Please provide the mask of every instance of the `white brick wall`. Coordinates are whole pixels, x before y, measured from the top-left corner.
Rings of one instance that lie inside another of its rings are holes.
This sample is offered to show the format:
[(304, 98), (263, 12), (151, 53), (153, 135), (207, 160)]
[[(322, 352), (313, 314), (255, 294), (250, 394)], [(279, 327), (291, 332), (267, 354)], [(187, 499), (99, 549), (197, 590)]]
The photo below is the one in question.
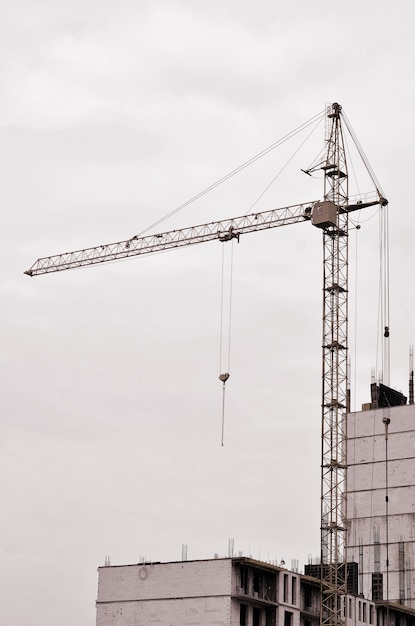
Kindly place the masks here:
[[(348, 416), (348, 447), (347, 504), (350, 523), (348, 535), (348, 559), (360, 563), (360, 590), (368, 598), (372, 597), (372, 574), (377, 570), (383, 573), (383, 591), (386, 600), (386, 538), (388, 533), (389, 581), (389, 600), (398, 602), (403, 592), (406, 605), (415, 608), (415, 564), (414, 560), (415, 544), (415, 406), (403, 406), (353, 413)], [(386, 447), (384, 417), (391, 418), (388, 430), (388, 464), (386, 468)], [(388, 473), (388, 526), (386, 526), (386, 469)], [(401, 559), (404, 558), (404, 568), (399, 572)]]
[(198, 561), (99, 568), (97, 611), (97, 626), (149, 626), (153, 624), (160, 626), (229, 626), (231, 622), (232, 560), (227, 558), (208, 561)]
[(231, 626), (230, 618), (231, 602), (229, 597), (209, 597), (205, 598), (185, 598), (173, 600), (155, 600), (143, 601), (115, 602), (97, 605), (97, 626)]

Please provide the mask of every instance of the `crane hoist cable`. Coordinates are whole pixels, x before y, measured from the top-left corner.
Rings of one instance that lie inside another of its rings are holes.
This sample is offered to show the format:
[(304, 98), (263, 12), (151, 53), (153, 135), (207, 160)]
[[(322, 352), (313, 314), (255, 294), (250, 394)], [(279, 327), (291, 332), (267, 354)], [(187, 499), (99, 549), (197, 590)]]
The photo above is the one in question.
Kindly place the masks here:
[[(360, 224), (357, 224), (354, 229), (356, 234), (355, 239), (355, 254), (354, 263), (355, 267), (354, 296), (354, 338), (353, 361), (351, 365), (353, 380), (352, 389), (356, 390), (357, 386), (356, 383), (357, 361), (357, 349), (358, 327), (358, 260), (359, 262), (358, 249), (359, 239), (358, 235), (360, 228)], [(350, 410), (355, 410), (356, 393), (355, 392), (350, 402)], [(351, 381), (351, 376), (348, 380)], [(352, 405), (352, 399), (353, 401), (353, 408)]]
[[(230, 266), (229, 289), (229, 299), (228, 312), (229, 318), (228, 322), (227, 353), (227, 365), (226, 372), (222, 373), (222, 361), (224, 338), (224, 319), (225, 315), (224, 308), (225, 286), (225, 247), (222, 248), (222, 269), (221, 292), (220, 338), (219, 380), (222, 382), (222, 417), (221, 440), (221, 445), (224, 446), (225, 405), (225, 399), (226, 383), (230, 376), (231, 333), (232, 319), (232, 299), (233, 277), (233, 246), (234, 242), (232, 238)], [(286, 162), (252, 204), (248, 210), (251, 211), (279, 177), (319, 126), (324, 117), (321, 115), (316, 118), (312, 118), (314, 124), (311, 130)]]
[[(378, 372), (378, 378), (388, 386), (390, 385), (390, 316), (389, 293), (389, 231), (388, 206), (382, 206), (379, 212), (379, 259), (378, 314), (377, 351), (376, 350), (377, 358), (376, 369)], [(381, 363), (381, 373), (379, 373), (379, 360)]]
[[(361, 226), (376, 217), (378, 218), (378, 280), (376, 336), (376, 364), (372, 374), (373, 382), (382, 382), (389, 387), (390, 381), (390, 274), (389, 249), (389, 226), (388, 205), (381, 202), (379, 206), (371, 216), (363, 221), (359, 215), (357, 220), (351, 220), (357, 233)], [(355, 307), (354, 314), (356, 326), (358, 317), (357, 311), (358, 301), (357, 289), (358, 285), (358, 236), (356, 236), (355, 245)], [(355, 365), (353, 369), (354, 388), (356, 389), (356, 371), (357, 337), (358, 329), (355, 325), (354, 346), (354, 361)]]
[[(225, 399), (226, 383), (230, 376), (231, 333), (232, 319), (232, 299), (233, 277), (233, 246), (234, 242), (232, 238), (230, 266), (229, 289), (229, 297), (228, 312), (229, 318), (228, 322), (227, 343), (227, 365), (226, 372), (222, 373), (222, 360), (224, 345), (224, 324), (225, 314), (224, 310), (225, 286), (225, 247), (222, 248), (222, 268), (221, 291), (220, 337), (219, 379), (222, 383), (222, 417), (221, 440), (221, 445), (224, 446), (225, 405)], [(279, 177), (300, 150), (319, 126), (324, 117), (320, 116), (314, 124), (311, 130), (295, 151), (256, 199), (250, 207), (248, 211), (252, 211), (255, 206)]]
[[(231, 244), (229, 267), (229, 275), (226, 277), (225, 258), (225, 246), (222, 247), (222, 265), (221, 288), (220, 311), (220, 337), (219, 360), (219, 379), (222, 383), (222, 414), (221, 437), (221, 445), (224, 445), (225, 406), (225, 399), (226, 383), (230, 376), (231, 339), (232, 319), (233, 274), (233, 262), (234, 242), (232, 239)], [(226, 336), (224, 331), (225, 315), (227, 318), (227, 325)], [(225, 304), (225, 293), (228, 289), (228, 302)], [(226, 372), (223, 372), (223, 363), (226, 362)], [(224, 310), (227, 305), (227, 311)]]

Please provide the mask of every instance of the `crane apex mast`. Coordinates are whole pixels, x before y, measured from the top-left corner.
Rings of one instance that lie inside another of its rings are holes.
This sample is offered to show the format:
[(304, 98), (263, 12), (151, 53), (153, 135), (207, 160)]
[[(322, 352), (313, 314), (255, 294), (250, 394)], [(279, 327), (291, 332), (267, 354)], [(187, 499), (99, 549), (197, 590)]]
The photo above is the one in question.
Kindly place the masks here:
[(347, 424), (346, 415), (348, 404), (348, 257), (348, 172), (341, 120), (341, 106), (336, 103), (327, 109), (326, 142), (326, 158), (320, 166), (324, 173), (324, 201), (316, 205), (312, 223), (323, 230), (323, 287), (322, 420), (321, 485), (321, 590), (320, 625), (325, 626), (338, 626), (344, 623), (341, 600), (347, 593), (346, 532), (346, 462)]

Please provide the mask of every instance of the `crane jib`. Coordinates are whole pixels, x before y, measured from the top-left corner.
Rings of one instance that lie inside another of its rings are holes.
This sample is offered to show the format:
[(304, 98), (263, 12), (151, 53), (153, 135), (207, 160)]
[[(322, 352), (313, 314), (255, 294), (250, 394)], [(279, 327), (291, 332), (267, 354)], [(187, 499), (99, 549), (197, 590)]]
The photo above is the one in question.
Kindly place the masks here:
[[(174, 248), (215, 240), (225, 242), (235, 238), (239, 241), (240, 235), (253, 232), (311, 220), (314, 207), (317, 201), (294, 205), (270, 210), (233, 218), (147, 236), (137, 237), (122, 241), (41, 258), (36, 261), (25, 273), (31, 277), (43, 274), (55, 272), (114, 261), (144, 254), (150, 254)], [(367, 202), (358, 201), (352, 204), (339, 208), (339, 213), (355, 211), (370, 206), (388, 203), (382, 198), (375, 201)]]
[(154, 253), (174, 248), (215, 240), (225, 241), (236, 238), (245, 233), (268, 229), (299, 222), (310, 220), (312, 211), (313, 201), (238, 217), (142, 237), (137, 236), (124, 241), (107, 244), (51, 256), (38, 259), (25, 273), (32, 276), (113, 261), (139, 255)]

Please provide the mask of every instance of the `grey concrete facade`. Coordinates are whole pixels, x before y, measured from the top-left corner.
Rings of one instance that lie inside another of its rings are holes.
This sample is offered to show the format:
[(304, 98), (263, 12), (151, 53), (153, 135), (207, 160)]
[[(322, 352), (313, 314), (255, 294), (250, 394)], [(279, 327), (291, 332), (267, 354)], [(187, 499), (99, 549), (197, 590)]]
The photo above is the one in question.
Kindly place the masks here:
[[(96, 626), (318, 626), (320, 611), (320, 583), (317, 579), (265, 563), (242, 557), (221, 559), (102, 567), (98, 569), (99, 575)], [(375, 603), (353, 596), (347, 596), (343, 609), (347, 626), (378, 626)]]
[[(356, 561), (359, 566), (359, 593), (370, 599), (396, 602), (415, 609), (415, 405), (405, 405), (348, 414), (348, 429), (347, 513), (348, 521), (348, 561)], [(384, 419), (391, 421), (387, 426), (387, 438)]]

